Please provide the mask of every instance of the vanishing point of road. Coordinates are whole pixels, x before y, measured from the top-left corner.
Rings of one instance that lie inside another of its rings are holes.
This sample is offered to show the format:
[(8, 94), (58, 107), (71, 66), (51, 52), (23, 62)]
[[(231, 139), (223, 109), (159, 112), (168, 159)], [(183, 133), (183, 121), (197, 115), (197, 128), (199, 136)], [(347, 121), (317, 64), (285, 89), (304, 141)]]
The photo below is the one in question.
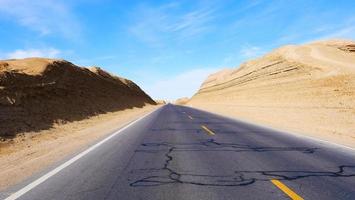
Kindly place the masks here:
[(355, 155), (354, 151), (326, 143), (227, 118), (192, 108), (168, 104), (117, 132), (95, 145), (42, 174), (32, 178), (26, 182), (9, 192), (5, 199), (47, 200), (86, 199), (118, 199), (171, 200), (184, 199), (188, 200), (233, 199), (355, 199)]

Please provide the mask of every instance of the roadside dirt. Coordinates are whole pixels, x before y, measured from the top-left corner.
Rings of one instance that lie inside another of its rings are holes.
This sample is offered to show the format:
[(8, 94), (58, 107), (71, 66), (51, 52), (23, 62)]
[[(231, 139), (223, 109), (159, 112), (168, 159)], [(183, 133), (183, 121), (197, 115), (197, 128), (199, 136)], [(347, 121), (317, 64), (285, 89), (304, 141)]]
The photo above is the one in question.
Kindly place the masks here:
[(158, 108), (160, 106), (146, 105), (145, 107), (128, 109), (120, 111), (97, 115), (84, 120), (71, 122), (65, 124), (53, 126), (51, 129), (38, 132), (27, 132), (11, 140), (4, 142), (0, 142), (0, 191), (4, 190), (10, 186), (14, 185), (28, 178), (32, 175), (38, 172), (72, 154), (83, 150), (128, 123)]

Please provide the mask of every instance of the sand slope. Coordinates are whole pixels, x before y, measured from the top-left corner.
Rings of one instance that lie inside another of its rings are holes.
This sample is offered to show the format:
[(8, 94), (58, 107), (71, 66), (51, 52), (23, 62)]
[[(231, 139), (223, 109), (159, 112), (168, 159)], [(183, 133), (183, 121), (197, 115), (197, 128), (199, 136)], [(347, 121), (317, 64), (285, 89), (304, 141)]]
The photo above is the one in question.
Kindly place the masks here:
[(167, 102), (165, 100), (159, 99), (155, 99), (154, 101), (159, 105), (165, 105)]
[(156, 103), (134, 83), (132, 81), (119, 77), (114, 76), (96, 67), (88, 69), (76, 66), (68, 61), (39, 58), (30, 58), (18, 60), (8, 60), (0, 61), (0, 138), (12, 137), (19, 133), (30, 131), (36, 131), (50, 128), (55, 124), (62, 123), (84, 119), (97, 114), (121, 110), (134, 107), (141, 107), (147, 104), (154, 104)]
[(298, 132), (320, 138), (348, 145), (355, 146), (355, 92), (355, 43), (351, 41), (339, 40), (331, 40), (296, 46), (292, 45), (280, 48), (258, 59), (247, 62), (235, 69), (227, 69), (209, 76), (200, 89), (187, 104), (211, 111), (279, 128)]
[(189, 99), (188, 97), (184, 97), (180, 98), (176, 100), (175, 100), (174, 104), (180, 105), (184, 105), (188, 103)]

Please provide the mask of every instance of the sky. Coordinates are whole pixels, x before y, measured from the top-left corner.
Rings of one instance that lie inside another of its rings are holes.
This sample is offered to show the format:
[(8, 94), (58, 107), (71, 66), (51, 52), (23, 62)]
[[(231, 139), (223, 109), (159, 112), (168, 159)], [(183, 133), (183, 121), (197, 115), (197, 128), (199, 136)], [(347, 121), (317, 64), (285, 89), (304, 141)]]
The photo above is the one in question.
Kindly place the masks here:
[(349, 0), (246, 0), (212, 0), (206, 1), (194, 0), (164, 1), (80, 0), (0, 0), (0, 59), (32, 57), (45, 57), (65, 59), (79, 66), (98, 66), (114, 74), (125, 77), (134, 81), (153, 98), (170, 100), (193, 95), (207, 76), (221, 69), (238, 67), (244, 61), (255, 58), (283, 45), (305, 43), (315, 40), (335, 38), (355, 39), (355, 0)]

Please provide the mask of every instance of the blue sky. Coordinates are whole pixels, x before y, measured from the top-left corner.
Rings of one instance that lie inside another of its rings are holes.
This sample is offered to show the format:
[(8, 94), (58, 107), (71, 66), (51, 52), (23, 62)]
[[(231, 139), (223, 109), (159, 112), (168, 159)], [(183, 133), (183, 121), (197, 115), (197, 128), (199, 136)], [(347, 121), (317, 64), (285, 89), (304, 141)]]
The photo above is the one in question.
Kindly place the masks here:
[(191, 96), (198, 88), (207, 75), (220, 69), (237, 66), (243, 61), (254, 58), (285, 44), (298, 44), (320, 39), (335, 38), (355, 39), (355, 1), (351, 0), (277, 0), (246, 0), (234, 1), (230, 0), (202, 1), (197, 0), (165, 1), (138, 1), (100, 0), (0, 0), (0, 58), (45, 57), (63, 58), (81, 66), (99, 66), (110, 72), (133, 80), (154, 98), (171, 100), (184, 96)]

